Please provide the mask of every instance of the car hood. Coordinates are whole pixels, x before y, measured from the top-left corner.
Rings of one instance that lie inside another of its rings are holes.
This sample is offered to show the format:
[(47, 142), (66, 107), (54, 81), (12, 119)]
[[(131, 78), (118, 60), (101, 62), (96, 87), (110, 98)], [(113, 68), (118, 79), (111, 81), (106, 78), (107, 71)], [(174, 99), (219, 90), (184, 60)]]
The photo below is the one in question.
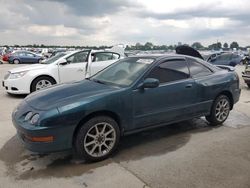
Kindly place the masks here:
[(77, 101), (84, 103), (88, 101), (88, 99), (95, 97), (102, 96), (118, 90), (118, 88), (117, 88), (102, 84), (87, 80), (86, 80), (78, 82), (61, 84), (53, 86), (37, 92), (35, 92), (25, 98), (25, 101), (33, 108), (39, 110), (46, 110), (59, 107), (70, 104), (77, 103)]
[(37, 69), (41, 69), (47, 67), (47, 65), (45, 64), (35, 64), (33, 65), (29, 65), (16, 68), (9, 70), (9, 72), (13, 73), (25, 71), (29, 71)]

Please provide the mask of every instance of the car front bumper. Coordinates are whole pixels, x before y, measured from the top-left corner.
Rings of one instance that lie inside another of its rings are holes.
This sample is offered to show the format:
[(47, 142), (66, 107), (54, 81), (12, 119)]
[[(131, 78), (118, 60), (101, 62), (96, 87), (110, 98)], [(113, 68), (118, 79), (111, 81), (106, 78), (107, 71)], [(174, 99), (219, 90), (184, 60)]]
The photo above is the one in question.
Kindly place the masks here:
[(6, 92), (13, 94), (28, 94), (30, 93), (30, 89), (29, 84), (25, 84), (27, 83), (26, 79), (22, 77), (23, 78), (13, 79), (7, 79), (2, 81), (2, 86), (5, 88)]
[[(23, 118), (20, 118), (21, 114), (25, 113), (29, 111), (33, 111), (33, 109), (26, 104), (28, 103), (23, 102), (19, 108), (12, 113), (12, 121), (17, 131), (17, 135), (19, 139), (25, 147), (29, 150), (33, 152), (37, 152), (42, 154), (55, 152), (59, 151), (68, 150), (72, 148), (74, 128), (74, 126), (68, 126), (64, 124), (54, 126), (46, 127), (37, 126), (33, 125), (26, 121), (27, 122), (25, 122), (21, 120)], [(48, 141), (49, 140), (44, 140), (44, 138), (53, 138)], [(40, 140), (43, 139), (42, 141)]]

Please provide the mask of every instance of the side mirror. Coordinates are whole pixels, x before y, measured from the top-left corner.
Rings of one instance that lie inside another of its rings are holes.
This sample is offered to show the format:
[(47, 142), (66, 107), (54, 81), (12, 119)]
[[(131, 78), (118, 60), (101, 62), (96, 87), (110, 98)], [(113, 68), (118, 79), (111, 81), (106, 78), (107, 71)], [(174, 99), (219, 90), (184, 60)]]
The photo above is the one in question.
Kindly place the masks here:
[(63, 58), (64, 59), (59, 60), (58, 65), (66, 65), (70, 63), (70, 62)]
[(155, 88), (159, 86), (159, 80), (154, 78), (147, 78), (142, 82), (144, 83), (142, 83), (137, 87), (139, 88), (143, 88), (141, 89), (148, 88)]

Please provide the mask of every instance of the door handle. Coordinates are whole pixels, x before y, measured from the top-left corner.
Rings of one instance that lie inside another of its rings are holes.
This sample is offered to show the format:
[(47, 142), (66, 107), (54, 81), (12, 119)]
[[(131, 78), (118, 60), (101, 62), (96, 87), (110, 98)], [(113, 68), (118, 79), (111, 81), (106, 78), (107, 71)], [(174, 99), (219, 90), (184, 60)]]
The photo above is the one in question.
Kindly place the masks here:
[(191, 88), (192, 86), (192, 84), (188, 84), (184, 87), (187, 88)]

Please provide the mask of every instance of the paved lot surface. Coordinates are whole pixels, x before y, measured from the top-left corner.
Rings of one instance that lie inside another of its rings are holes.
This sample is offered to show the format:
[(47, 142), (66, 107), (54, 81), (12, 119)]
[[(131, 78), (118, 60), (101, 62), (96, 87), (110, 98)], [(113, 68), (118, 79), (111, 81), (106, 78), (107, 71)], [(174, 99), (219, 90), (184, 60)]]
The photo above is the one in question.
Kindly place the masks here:
[[(102, 162), (90, 164), (78, 163), (78, 161), (74, 161), (70, 152), (65, 152), (47, 155), (37, 155), (26, 150), (18, 141), (15, 135), (15, 130), (11, 122), (11, 113), (13, 109), (25, 96), (18, 96), (14, 97), (6, 94), (1, 86), (0, 93), (0, 188), (17, 187), (97, 187), (169, 187), (173, 188), (178, 187), (211, 187), (244, 188), (250, 187), (250, 90), (241, 82), (242, 92), (240, 101), (231, 113), (229, 118), (223, 126), (213, 128), (208, 126), (205, 120), (201, 119), (196, 119), (176, 124), (126, 137), (122, 139), (118, 152), (111, 158)], [(5, 72), (9, 69), (18, 65), (0, 65), (0, 79), (2, 80)], [(243, 67), (236, 67), (239, 74), (243, 69)]]

